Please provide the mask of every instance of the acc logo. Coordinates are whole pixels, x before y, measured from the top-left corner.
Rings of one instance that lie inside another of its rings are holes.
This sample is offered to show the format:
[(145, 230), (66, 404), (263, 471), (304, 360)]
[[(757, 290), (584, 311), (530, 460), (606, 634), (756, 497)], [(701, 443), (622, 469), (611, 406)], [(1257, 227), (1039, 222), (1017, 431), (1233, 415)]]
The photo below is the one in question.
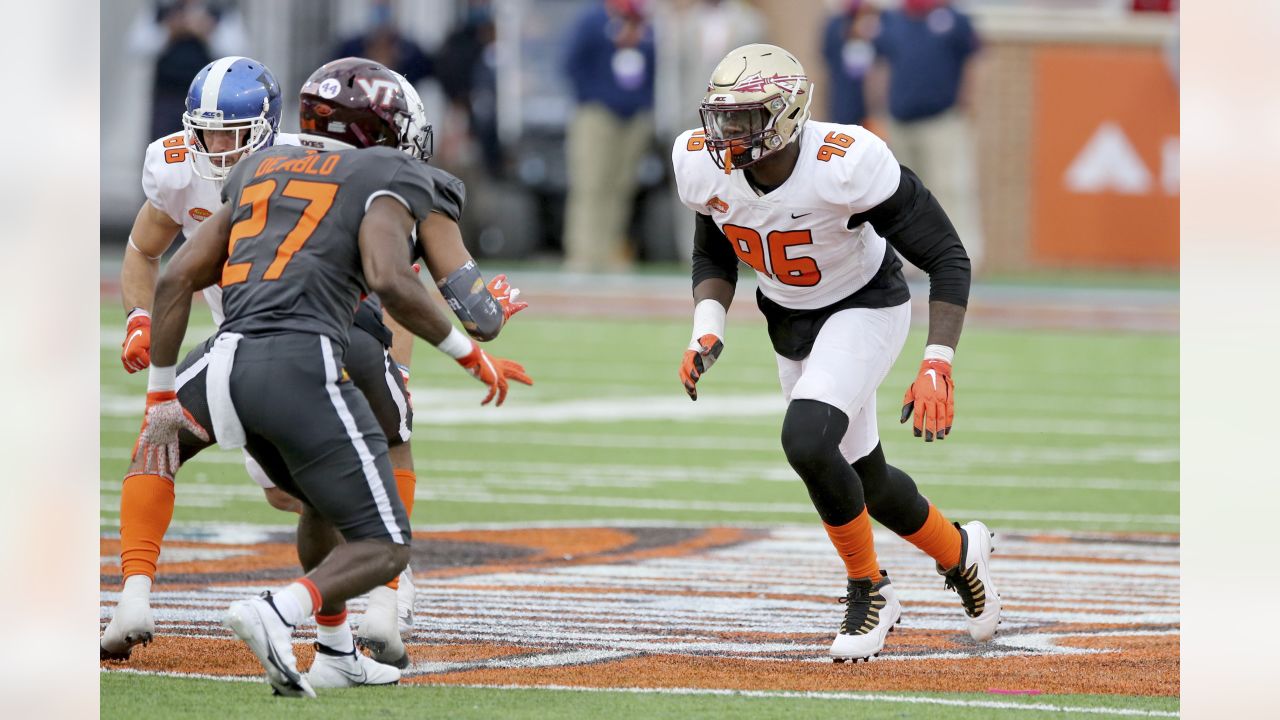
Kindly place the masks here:
[(717, 196), (714, 196), (705, 203), (706, 207), (715, 212), (726, 213), (729, 211), (729, 205), (726, 203)]
[(384, 79), (371, 79), (363, 78), (357, 78), (357, 81), (373, 103), (378, 104), (386, 105), (390, 104), (399, 88), (396, 82)]
[(316, 94), (326, 99), (331, 99), (339, 94), (341, 86), (338, 80), (333, 78), (328, 78), (321, 83)]
[(189, 216), (200, 223), (212, 215), (211, 211), (200, 207), (194, 207), (189, 210)]

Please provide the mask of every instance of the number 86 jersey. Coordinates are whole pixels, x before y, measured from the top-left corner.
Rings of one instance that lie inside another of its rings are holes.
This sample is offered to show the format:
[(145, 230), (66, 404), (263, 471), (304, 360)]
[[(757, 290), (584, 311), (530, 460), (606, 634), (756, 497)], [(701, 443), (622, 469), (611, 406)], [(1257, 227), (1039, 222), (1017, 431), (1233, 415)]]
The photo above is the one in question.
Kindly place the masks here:
[(809, 121), (801, 128), (799, 157), (792, 173), (783, 184), (762, 196), (749, 184), (743, 171), (723, 172), (706, 152), (702, 129), (686, 131), (675, 142), (672, 159), (681, 202), (700, 214), (710, 215), (732, 245), (737, 257), (756, 271), (762, 295), (783, 307), (799, 310), (821, 309), (856, 293), (877, 275), (886, 259), (886, 241), (866, 223), (849, 228), (850, 217), (874, 208), (897, 191), (901, 168), (883, 140), (860, 126)]

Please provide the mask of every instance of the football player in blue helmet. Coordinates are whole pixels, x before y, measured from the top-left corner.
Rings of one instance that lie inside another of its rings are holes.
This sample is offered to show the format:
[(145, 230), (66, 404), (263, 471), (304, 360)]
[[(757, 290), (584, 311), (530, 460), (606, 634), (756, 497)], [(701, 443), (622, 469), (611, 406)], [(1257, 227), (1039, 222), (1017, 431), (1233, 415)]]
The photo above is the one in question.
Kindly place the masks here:
[(210, 63), (197, 74), (189, 89), (182, 121), (185, 132), (192, 138), (191, 154), (196, 173), (206, 180), (222, 180), (237, 160), (250, 153), (272, 145), (279, 128), (282, 102), (278, 83), (266, 66), (250, 58), (229, 55)]

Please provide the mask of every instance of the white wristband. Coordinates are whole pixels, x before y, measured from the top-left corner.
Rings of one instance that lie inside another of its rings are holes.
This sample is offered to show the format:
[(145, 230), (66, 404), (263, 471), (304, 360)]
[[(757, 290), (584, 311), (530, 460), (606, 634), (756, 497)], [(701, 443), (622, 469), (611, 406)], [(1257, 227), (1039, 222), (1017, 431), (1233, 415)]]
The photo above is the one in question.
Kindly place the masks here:
[(712, 299), (704, 299), (695, 306), (693, 322), (693, 332), (690, 343), (689, 349), (699, 349), (698, 339), (707, 334), (712, 334), (724, 341), (727, 310), (719, 301)]
[(126, 324), (130, 323), (134, 318), (140, 316), (150, 318), (150, 315), (148, 311), (140, 307), (135, 307), (126, 317)]
[(448, 336), (435, 347), (442, 352), (456, 359), (461, 359), (472, 353), (474, 342), (455, 326), (453, 326)]
[(952, 365), (955, 349), (944, 345), (931, 344), (926, 346), (924, 356), (924, 360), (942, 360)]
[(176, 366), (159, 367), (153, 364), (150, 368), (148, 376), (148, 393), (157, 392), (171, 392), (176, 390)]

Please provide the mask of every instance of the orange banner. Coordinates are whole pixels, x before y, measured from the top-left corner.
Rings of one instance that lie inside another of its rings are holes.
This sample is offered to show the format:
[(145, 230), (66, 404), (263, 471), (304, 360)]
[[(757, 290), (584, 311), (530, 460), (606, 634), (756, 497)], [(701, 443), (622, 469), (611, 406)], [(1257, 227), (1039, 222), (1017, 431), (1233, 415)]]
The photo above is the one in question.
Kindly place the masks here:
[(1177, 268), (1179, 256), (1179, 150), (1179, 117), (1178, 90), (1159, 48), (1123, 48), (1088, 46), (1049, 46), (1037, 50), (1033, 137), (1032, 258), (1038, 264), (1079, 266)]

